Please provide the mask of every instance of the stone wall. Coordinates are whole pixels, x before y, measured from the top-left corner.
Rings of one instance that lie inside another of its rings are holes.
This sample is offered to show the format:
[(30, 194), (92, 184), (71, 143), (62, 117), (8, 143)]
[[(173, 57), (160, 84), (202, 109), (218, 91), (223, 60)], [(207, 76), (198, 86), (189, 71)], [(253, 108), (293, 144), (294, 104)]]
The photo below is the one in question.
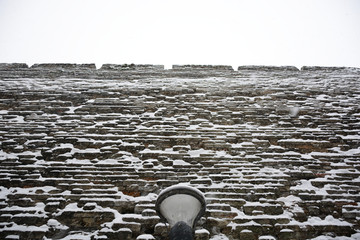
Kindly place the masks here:
[(193, 186), (205, 193), (208, 210), (196, 229), (196, 239), (217, 239), (224, 237), (231, 239), (311, 239), (321, 236), (349, 239), (359, 237), (360, 141), (360, 70), (356, 68), (326, 67), (303, 67), (241, 66), (235, 71), (230, 66), (176, 65), (166, 71), (162, 65), (106, 64), (99, 69), (93, 64), (36, 64), (30, 67), (25, 64), (0, 64), (0, 239), (7, 239), (127, 239), (166, 239), (167, 225), (161, 223), (154, 210), (157, 194), (166, 187), (180, 183)]

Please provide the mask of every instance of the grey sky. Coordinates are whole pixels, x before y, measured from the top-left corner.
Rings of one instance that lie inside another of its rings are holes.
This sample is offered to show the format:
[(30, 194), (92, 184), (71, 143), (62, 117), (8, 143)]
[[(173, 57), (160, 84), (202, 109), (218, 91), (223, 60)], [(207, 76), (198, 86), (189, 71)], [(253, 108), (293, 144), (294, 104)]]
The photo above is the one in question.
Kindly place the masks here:
[(29, 64), (51, 62), (82, 63), (95, 63), (99, 66), (103, 63), (112, 63), (163, 64), (168, 67), (174, 64), (221, 64), (237, 66), (242, 65), (294, 65), (298, 67), (305, 65), (338, 66), (347, 66), (360, 67), (360, 0), (251, 0), (247, 1), (235, 0), (183, 0), (179, 1), (159, 0), (132, 0), (126, 1), (96, 0), (0, 0), (0, 62), (25, 62)]

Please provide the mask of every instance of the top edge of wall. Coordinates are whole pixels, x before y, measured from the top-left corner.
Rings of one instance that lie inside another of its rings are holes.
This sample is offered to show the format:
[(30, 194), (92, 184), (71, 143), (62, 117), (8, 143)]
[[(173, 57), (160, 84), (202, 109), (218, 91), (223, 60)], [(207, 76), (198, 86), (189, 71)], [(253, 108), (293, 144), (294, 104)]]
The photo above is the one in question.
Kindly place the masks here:
[[(91, 63), (91, 64), (51, 63), (47, 63), (35, 64), (30, 67), (25, 63), (0, 63), (0, 70), (5, 71), (33, 69), (36, 70), (53, 70), (89, 70), (94, 71), (98, 70), (103, 71), (131, 71), (142, 70), (161, 71), (165, 71), (164, 65), (140, 64), (103, 64), (100, 69), (96, 69), (96, 65)], [(352, 67), (335, 67), (313, 66), (303, 66), (300, 70), (294, 66), (277, 66), (255, 65), (244, 65), (237, 68), (238, 72), (256, 71), (277, 72), (288, 71), (286, 72), (292, 71), (296, 72), (303, 71), (323, 71), (327, 72), (336, 71), (360, 71), (360, 68)], [(192, 71), (190, 70), (199, 71), (234, 71), (233, 67), (228, 65), (173, 65), (170, 71)]]
[(240, 66), (238, 67), (238, 71), (299, 71), (299, 69), (297, 67), (293, 66), (274, 66), (256, 65), (247, 65), (243, 66)]

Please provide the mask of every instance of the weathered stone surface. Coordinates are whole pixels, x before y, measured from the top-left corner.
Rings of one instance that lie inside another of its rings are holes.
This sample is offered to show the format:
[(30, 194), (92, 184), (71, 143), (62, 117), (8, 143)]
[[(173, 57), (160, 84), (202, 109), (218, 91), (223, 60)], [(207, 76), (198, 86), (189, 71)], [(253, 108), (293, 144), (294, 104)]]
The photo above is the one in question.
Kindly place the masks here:
[(359, 169), (360, 97), (359, 86), (360, 70), (355, 68), (304, 67), (299, 71), (296, 67), (252, 66), (240, 66), (236, 71), (230, 66), (178, 65), (166, 70), (161, 65), (105, 64), (98, 70), (94, 64), (36, 64), (30, 67), (25, 64), (0, 64), (0, 238), (39, 239), (120, 239), (152, 238), (166, 239), (170, 227), (160, 222), (155, 210), (156, 195), (166, 187), (180, 183), (188, 184), (204, 192), (207, 203), (207, 212), (197, 226), (197, 239), (208, 239), (223, 234), (230, 239), (311, 239), (319, 236), (356, 237), (359, 227), (360, 200)]

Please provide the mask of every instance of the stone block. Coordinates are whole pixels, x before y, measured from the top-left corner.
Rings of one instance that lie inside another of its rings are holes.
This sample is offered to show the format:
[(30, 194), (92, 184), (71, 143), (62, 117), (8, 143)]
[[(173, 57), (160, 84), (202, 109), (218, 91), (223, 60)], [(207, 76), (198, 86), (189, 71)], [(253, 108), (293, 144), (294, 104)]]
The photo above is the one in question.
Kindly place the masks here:
[(155, 225), (154, 230), (154, 235), (157, 236), (164, 238), (166, 238), (168, 235), (170, 231), (170, 226), (164, 223), (159, 223)]
[(115, 223), (112, 225), (112, 229), (116, 231), (117, 231), (123, 228), (130, 229), (136, 236), (136, 234), (140, 234), (141, 230), (141, 224), (137, 222), (125, 222), (121, 223)]
[(196, 230), (195, 231), (195, 240), (209, 240), (210, 232), (208, 230), (204, 229), (198, 229)]
[(241, 231), (239, 235), (239, 239), (246, 240), (257, 240), (257, 238), (256, 238), (254, 233), (251, 230), (245, 229)]
[(287, 229), (286, 228), (282, 229), (279, 233), (279, 235), (278, 239), (281, 240), (292, 240), (296, 239), (295, 236), (295, 234), (293, 230), (291, 229)]

